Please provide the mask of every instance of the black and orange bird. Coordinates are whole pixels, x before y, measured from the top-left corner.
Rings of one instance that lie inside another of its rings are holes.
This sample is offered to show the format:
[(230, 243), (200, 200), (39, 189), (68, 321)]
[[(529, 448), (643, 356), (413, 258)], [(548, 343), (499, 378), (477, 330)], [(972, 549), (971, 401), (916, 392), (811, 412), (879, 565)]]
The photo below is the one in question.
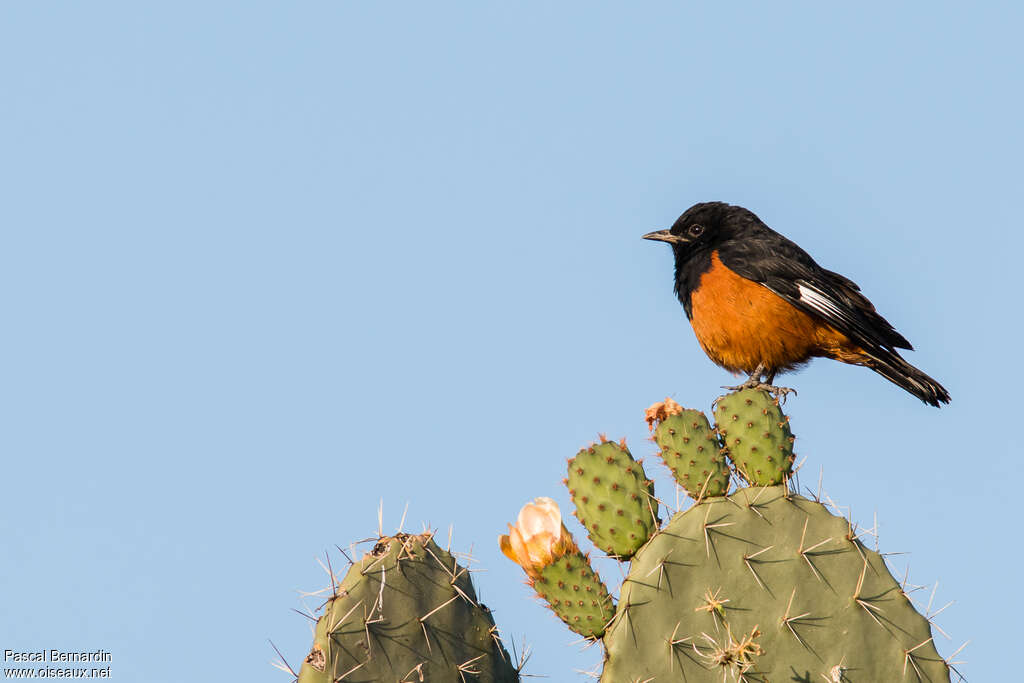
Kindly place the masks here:
[(675, 291), (694, 329), (698, 342), (712, 361), (731, 372), (747, 372), (751, 377), (740, 387), (762, 387), (775, 392), (788, 390), (771, 386), (777, 373), (797, 368), (814, 357), (825, 357), (850, 364), (866, 366), (933, 407), (950, 401), (949, 394), (938, 382), (904, 360), (895, 349), (913, 349), (909, 342), (884, 319), (851, 279), (820, 267), (802, 248), (771, 229), (748, 209), (719, 202), (697, 203), (680, 216), (670, 229), (647, 233), (643, 238), (670, 243), (675, 256)]

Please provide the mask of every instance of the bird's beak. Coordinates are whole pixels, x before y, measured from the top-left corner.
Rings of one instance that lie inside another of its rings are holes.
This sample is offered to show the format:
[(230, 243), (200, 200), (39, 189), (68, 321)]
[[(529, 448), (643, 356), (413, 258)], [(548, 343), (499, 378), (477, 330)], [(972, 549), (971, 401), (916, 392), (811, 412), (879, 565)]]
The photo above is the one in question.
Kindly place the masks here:
[(691, 241), (684, 236), (674, 235), (667, 229), (663, 230), (651, 232), (643, 235), (643, 239), (666, 242), (672, 244), (681, 244)]

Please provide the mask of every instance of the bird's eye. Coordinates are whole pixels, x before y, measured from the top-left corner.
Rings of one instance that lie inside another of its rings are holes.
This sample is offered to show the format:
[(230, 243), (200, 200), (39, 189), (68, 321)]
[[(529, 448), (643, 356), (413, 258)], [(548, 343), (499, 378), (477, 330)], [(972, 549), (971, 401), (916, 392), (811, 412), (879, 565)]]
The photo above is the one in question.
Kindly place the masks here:
[(692, 237), (698, 237), (704, 233), (705, 229), (702, 225), (698, 224), (694, 224), (689, 227), (688, 232)]

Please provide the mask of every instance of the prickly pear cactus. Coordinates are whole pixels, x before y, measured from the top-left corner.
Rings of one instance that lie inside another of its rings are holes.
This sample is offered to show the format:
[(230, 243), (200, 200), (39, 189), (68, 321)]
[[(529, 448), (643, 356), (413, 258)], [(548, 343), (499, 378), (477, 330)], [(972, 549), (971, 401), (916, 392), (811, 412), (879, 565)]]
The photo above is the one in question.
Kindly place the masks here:
[(743, 488), (726, 498), (709, 499), (679, 514), (634, 557), (621, 592), (616, 616), (605, 635), (606, 659), (602, 681), (772, 681), (949, 681), (949, 668), (934, 648), (929, 622), (916, 612), (880, 557), (855, 538), (846, 520), (829, 513), (823, 506), (778, 486)]
[(604, 552), (624, 558), (630, 558), (658, 527), (657, 502), (653, 497), (653, 482), (648, 479), (641, 463), (634, 459), (623, 441), (619, 443), (608, 441), (602, 437), (600, 442), (582, 450), (568, 461), (568, 477), (564, 480), (576, 508), (574, 513), (587, 530), (592, 542)]
[(300, 670), (298, 683), (367, 683), (371, 681), (480, 681), (510, 683), (520, 679), (499, 639), (491, 613), (478, 601), (466, 569), (457, 565), (453, 557), (434, 543), (430, 534), (382, 537), (374, 548), (350, 569), (324, 607), (315, 627), (314, 643)]
[(726, 495), (729, 489), (730, 471), (718, 435), (711, 427), (706, 416), (698, 410), (684, 409), (669, 398), (665, 402), (654, 404), (647, 412), (647, 422), (654, 432), (654, 439), (660, 448), (660, 455), (678, 484), (695, 500)]
[[(845, 519), (832, 515), (821, 504), (790, 492), (787, 481), (792, 469), (792, 434), (777, 402), (764, 392), (745, 390), (721, 398), (715, 410), (718, 430), (741, 477), (758, 485), (739, 489), (726, 498), (730, 462), (708, 458), (703, 462), (701, 490), (692, 485), (693, 471), (675, 466), (676, 479), (698, 502), (655, 532), (632, 556), (614, 615), (601, 636), (605, 647), (604, 682), (663, 681), (857, 682), (902, 681), (949, 681), (949, 668), (934, 647), (929, 621), (917, 612), (879, 555), (863, 545)], [(668, 401), (653, 405), (646, 415), (668, 463), (720, 456), (719, 445), (704, 416)], [(583, 451), (569, 466), (580, 466), (573, 496), (580, 519), (589, 519), (589, 509), (607, 510), (612, 504), (606, 487), (588, 489), (585, 500), (580, 493), (594, 467), (603, 461), (604, 451)]]
[(777, 399), (773, 399), (767, 392), (753, 389), (745, 389), (720, 398), (714, 410), (717, 429), (738, 473), (749, 483), (759, 486), (781, 485), (791, 473), (795, 459), (792, 446), (794, 439), (789, 427), (788, 418), (783, 415)]

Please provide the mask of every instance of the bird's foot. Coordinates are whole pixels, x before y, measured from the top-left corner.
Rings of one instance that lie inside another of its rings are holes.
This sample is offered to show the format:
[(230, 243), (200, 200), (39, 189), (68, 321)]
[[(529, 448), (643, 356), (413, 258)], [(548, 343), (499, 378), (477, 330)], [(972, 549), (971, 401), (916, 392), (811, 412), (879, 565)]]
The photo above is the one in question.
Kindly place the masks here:
[[(760, 379), (751, 378), (741, 384), (736, 386), (724, 386), (720, 387), (732, 392), (739, 391), (746, 389), (752, 389), (764, 391), (778, 398), (783, 405), (789, 394), (797, 395), (797, 391), (791, 388), (772, 385), (761, 381)], [(723, 396), (715, 401), (720, 400)]]

